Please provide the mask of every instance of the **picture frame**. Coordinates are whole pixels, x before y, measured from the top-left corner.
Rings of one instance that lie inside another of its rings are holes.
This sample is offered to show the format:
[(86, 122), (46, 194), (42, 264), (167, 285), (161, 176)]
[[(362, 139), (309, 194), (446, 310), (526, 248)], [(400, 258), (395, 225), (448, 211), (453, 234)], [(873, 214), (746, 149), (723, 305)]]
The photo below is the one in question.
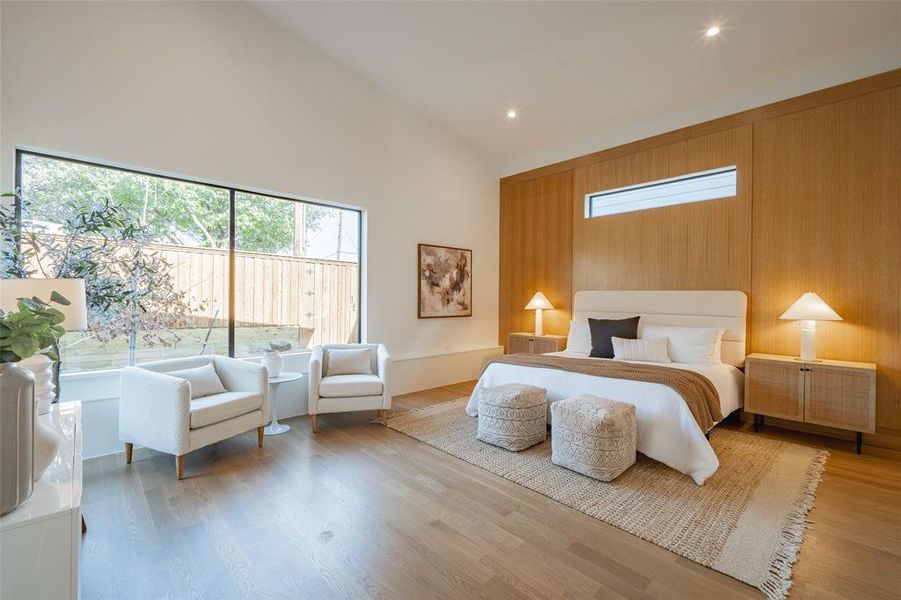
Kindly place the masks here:
[(446, 318), (471, 317), (473, 296), (472, 285), (473, 266), (471, 249), (424, 243), (419, 243), (418, 247), (417, 260), (417, 317), (421, 319), (432, 318)]

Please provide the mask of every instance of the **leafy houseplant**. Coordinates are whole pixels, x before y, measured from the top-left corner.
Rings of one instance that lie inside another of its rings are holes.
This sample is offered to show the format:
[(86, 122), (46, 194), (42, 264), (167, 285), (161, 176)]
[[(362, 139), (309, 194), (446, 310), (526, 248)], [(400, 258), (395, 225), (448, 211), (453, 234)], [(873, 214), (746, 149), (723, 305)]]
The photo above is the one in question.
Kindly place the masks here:
[(69, 301), (58, 293), (53, 292), (49, 303), (36, 297), (30, 298), (19, 298), (17, 304), (18, 311), (5, 312), (0, 309), (0, 363), (13, 363), (21, 361), (42, 352), (54, 361), (59, 361), (58, 340), (66, 331), (61, 325), (65, 319), (64, 314), (49, 304), (53, 303), (64, 306), (69, 305)]

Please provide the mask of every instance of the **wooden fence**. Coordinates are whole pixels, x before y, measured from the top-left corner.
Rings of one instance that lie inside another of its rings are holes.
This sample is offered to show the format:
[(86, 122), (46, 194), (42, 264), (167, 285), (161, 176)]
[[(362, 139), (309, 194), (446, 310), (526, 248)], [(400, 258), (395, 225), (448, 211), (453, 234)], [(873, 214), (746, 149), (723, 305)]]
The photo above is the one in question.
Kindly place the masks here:
[[(359, 316), (359, 264), (354, 262), (327, 260), (261, 253), (236, 252), (235, 322), (237, 328), (263, 328), (290, 331), (297, 336), (293, 341), (296, 348), (318, 344), (356, 341)], [(186, 293), (193, 314), (188, 329), (225, 328), (228, 322), (228, 288), (229, 266), (227, 250), (160, 244), (151, 244), (148, 249), (160, 253), (169, 264), (176, 289)], [(251, 331), (238, 332), (238, 337), (247, 338), (255, 337)]]
[[(237, 252), (235, 270), (235, 313), (236, 327), (297, 327), (306, 331), (310, 345), (327, 342), (356, 341), (359, 315), (359, 267), (357, 263), (258, 253)], [(151, 249), (159, 251), (171, 266), (176, 288), (187, 293), (194, 311), (194, 327), (225, 327), (228, 317), (228, 252), (224, 250), (154, 244)]]

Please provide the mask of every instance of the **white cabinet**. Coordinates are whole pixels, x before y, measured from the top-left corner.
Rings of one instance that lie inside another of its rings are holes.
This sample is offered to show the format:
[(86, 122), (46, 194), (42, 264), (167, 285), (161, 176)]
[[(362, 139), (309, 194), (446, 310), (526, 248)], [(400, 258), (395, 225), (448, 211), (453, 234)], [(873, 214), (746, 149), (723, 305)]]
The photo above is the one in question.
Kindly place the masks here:
[(40, 480), (36, 482), (31, 497), (13, 511), (0, 518), (0, 598), (12, 600), (38, 599), (43, 600), (78, 599), (78, 560), (81, 538), (82, 461), (81, 452), (81, 403), (54, 404), (49, 414), (38, 417), (60, 434), (60, 448), (57, 456)]

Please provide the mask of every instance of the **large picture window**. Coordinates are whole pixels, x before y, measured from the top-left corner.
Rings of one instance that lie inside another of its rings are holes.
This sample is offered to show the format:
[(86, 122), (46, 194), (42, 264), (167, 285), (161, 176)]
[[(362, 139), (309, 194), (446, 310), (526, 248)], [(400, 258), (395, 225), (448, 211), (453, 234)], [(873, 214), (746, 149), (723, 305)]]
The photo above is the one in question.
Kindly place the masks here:
[(20, 251), (3, 256), (3, 277), (77, 277), (86, 279), (89, 309), (89, 330), (68, 333), (61, 339), (62, 369), (67, 372), (107, 369), (165, 358), (216, 353), (241, 357), (259, 353), (272, 339), (283, 339), (299, 350), (316, 344), (359, 341), (361, 211), (269, 195), (22, 151), (17, 152), (17, 185), (19, 192), (15, 208), (5, 208), (2, 223), (5, 228), (15, 227)]

